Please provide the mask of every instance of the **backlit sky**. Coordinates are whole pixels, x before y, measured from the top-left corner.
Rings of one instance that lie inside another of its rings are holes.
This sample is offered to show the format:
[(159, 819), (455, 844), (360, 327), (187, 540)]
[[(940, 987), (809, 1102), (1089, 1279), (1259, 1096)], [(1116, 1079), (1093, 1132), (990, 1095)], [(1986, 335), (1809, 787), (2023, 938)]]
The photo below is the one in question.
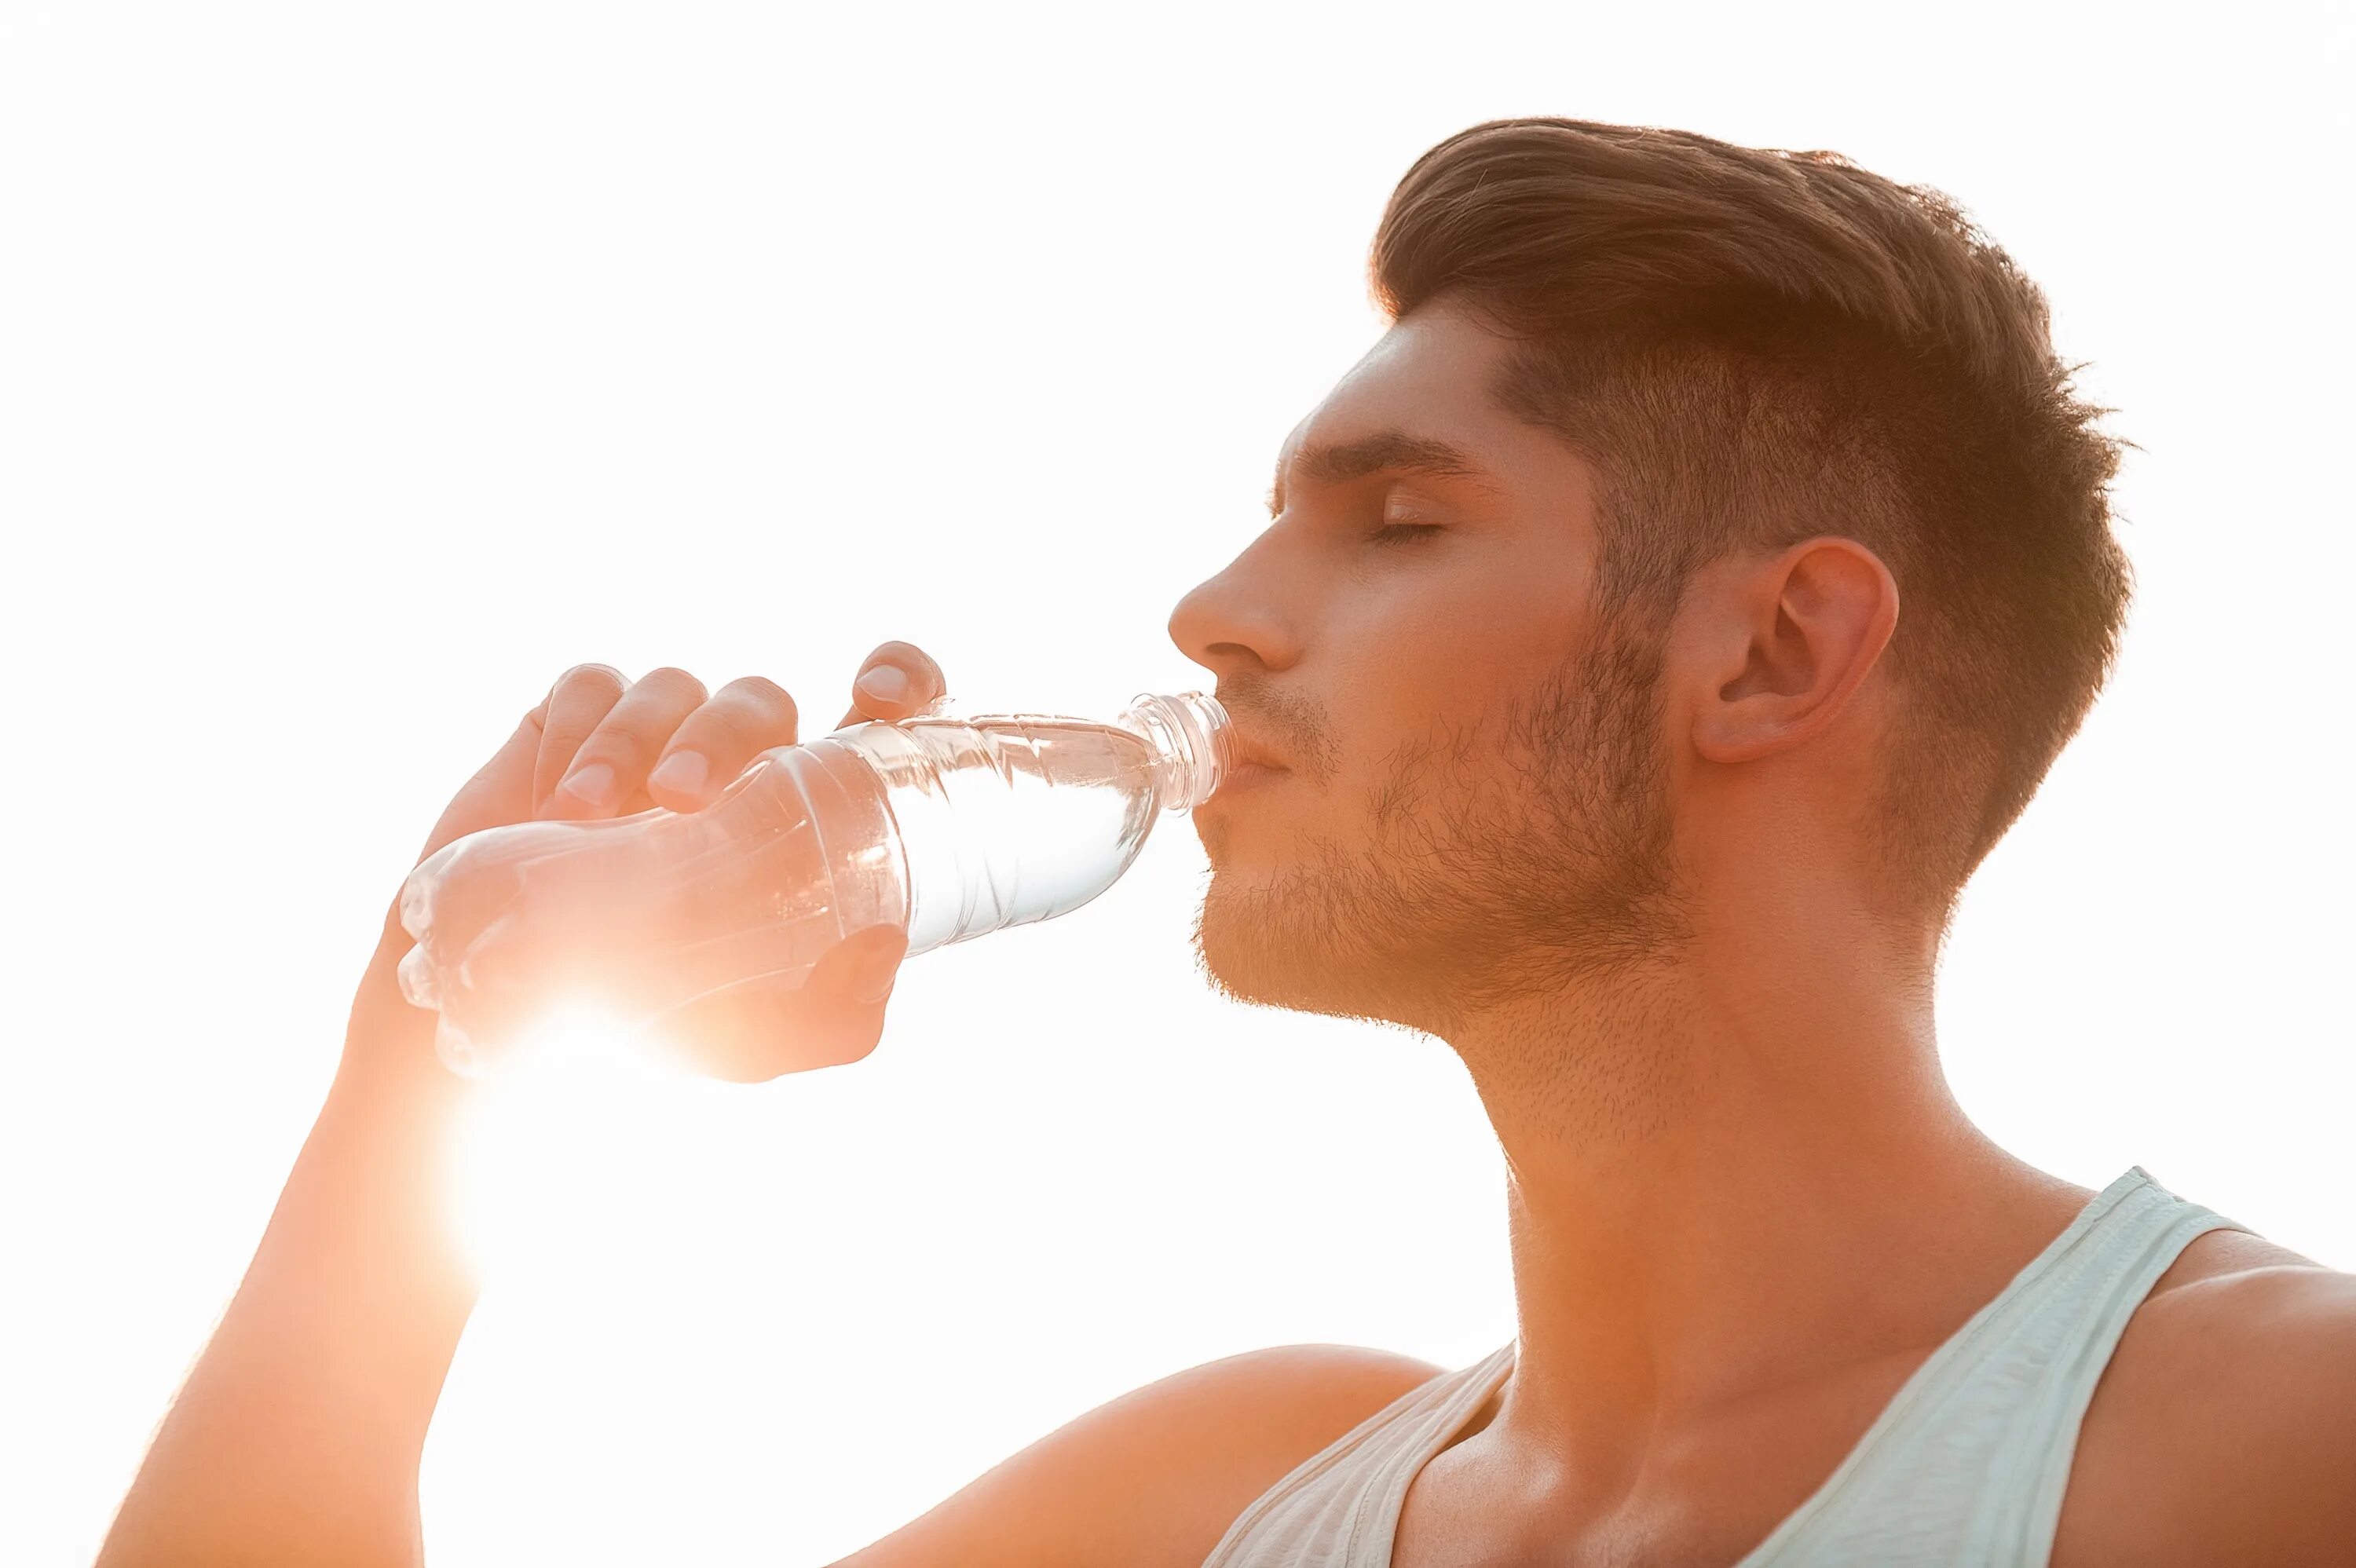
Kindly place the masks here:
[[(1098, 6), (1083, 8), (81, 4), (10, 6), (0, 41), (0, 516), (7, 525), (9, 1090), (0, 1100), (7, 1289), (0, 1294), (0, 1561), (86, 1560), (167, 1399), (235, 1284), (326, 1084), (380, 913), (442, 803), (569, 663), (775, 676), (829, 723), (864, 651), (887, 636), (923, 642), (976, 704), (1110, 713), (1133, 692), (1196, 684), (1162, 629), (1172, 603), (1250, 539), (1279, 440), (1376, 336), (1362, 257), (1388, 187), (1427, 144), (1477, 120), (1528, 112), (1676, 125), (1758, 144), (1827, 148), (1959, 197), (2052, 295), (2059, 345), (2136, 443), (2117, 493), (2141, 591), (2115, 686), (1969, 895), (1944, 971), (1941, 1035), (1958, 1094), (2009, 1147), (2092, 1189), (2130, 1166), (2323, 1261), (2351, 1267), (2348, 620), (2347, 18), (2340, 6), (2239, 5), (2201, 32), (2154, 26), (2171, 7)], [(1129, 880), (1085, 912), (912, 965), (873, 1061), (754, 1090), (595, 1079), (486, 1132), (476, 1205), (493, 1277), (428, 1447), (424, 1500), (434, 1564), (822, 1563), (886, 1531), (1034, 1435), (1125, 1388), (1217, 1355), (1295, 1339), (1373, 1343), (1460, 1365), (1511, 1334), (1497, 1156), (1453, 1059), (1407, 1034), (1231, 1008), (1206, 994), (1183, 944), (1203, 859), (1176, 820)]]

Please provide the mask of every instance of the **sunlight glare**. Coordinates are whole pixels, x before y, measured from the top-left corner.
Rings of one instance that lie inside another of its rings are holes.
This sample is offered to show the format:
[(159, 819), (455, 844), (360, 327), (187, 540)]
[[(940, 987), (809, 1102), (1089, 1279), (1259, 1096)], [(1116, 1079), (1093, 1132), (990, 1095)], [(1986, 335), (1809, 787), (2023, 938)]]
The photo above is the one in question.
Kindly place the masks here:
[(475, 1265), (491, 1279), (578, 1269), (605, 1247), (616, 1229), (637, 1229), (661, 1200), (659, 1172), (675, 1168), (681, 1140), (693, 1139), (686, 1073), (642, 1033), (597, 1010), (575, 1007), (552, 1013), (516, 1044), (513, 1057), (486, 1083), (459, 1131), (455, 1148), (456, 1221)]

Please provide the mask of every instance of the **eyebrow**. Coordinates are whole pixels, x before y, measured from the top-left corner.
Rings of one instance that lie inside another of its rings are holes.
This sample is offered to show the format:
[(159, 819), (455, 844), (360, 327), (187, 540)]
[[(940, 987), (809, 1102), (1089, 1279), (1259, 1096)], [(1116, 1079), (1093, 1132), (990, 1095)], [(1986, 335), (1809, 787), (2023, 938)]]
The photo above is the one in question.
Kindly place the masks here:
[(1311, 484), (1327, 485), (1344, 484), (1387, 472), (1425, 475), (1431, 477), (1483, 480), (1487, 475), (1462, 449), (1439, 440), (1393, 430), (1380, 432), (1351, 443), (1306, 446), (1294, 453), (1289, 465), (1280, 466), (1268, 500), (1271, 517), (1283, 510), (1287, 469)]

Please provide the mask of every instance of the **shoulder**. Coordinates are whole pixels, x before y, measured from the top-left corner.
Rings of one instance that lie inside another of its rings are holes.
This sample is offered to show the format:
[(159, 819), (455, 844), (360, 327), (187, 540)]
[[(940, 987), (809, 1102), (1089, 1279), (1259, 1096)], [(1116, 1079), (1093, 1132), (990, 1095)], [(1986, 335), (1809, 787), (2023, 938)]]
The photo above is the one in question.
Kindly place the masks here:
[(2197, 1239), (2154, 1289), (2129, 1325), (2087, 1412), (2054, 1551), (2056, 1567), (2128, 1561), (2153, 1564), (2259, 1561), (2284, 1566), (2344, 1563), (2356, 1535), (2356, 1276), (2339, 1274), (2247, 1233), (2219, 1232)]
[(1080, 1417), (1046, 1439), (1076, 1469), (1133, 1475), (1148, 1463), (1175, 1477), (1190, 1497), (1222, 1486), (1248, 1488), (1217, 1522), (1220, 1532), (1244, 1507), (1301, 1463), (1403, 1395), (1441, 1374), (1438, 1367), (1391, 1352), (1333, 1345), (1299, 1345), (1255, 1351), (1205, 1364), (1142, 1387)]
[(838, 1568), (977, 1568), (1000, 1563), (1051, 1568), (1059, 1563), (1200, 1564), (1242, 1509), (1303, 1461), (1441, 1371), (1430, 1364), (1385, 1351), (1310, 1344), (1265, 1349), (1211, 1362), (1140, 1388), (1076, 1419), (1003, 1462), (920, 1519), (842, 1563)]

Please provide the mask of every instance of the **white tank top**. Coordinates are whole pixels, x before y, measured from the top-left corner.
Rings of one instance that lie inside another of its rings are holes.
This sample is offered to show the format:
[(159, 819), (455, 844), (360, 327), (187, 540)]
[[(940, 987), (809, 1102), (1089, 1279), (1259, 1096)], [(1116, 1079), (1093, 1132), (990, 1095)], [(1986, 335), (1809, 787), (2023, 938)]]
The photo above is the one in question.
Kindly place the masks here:
[[(2106, 1188), (2001, 1292), (1922, 1363), (1823, 1485), (1732, 1568), (1822, 1568), (1837, 1563), (1881, 1568), (2046, 1568), (2084, 1411), (2129, 1317), (2189, 1242), (2211, 1230), (2244, 1228), (2170, 1193), (2136, 1167)], [(1388, 1568), (1403, 1499), (1415, 1476), (1497, 1392), (1513, 1370), (1512, 1344), (1472, 1367), (1430, 1380), (1301, 1466), (1237, 1518), (1204, 1568)]]

